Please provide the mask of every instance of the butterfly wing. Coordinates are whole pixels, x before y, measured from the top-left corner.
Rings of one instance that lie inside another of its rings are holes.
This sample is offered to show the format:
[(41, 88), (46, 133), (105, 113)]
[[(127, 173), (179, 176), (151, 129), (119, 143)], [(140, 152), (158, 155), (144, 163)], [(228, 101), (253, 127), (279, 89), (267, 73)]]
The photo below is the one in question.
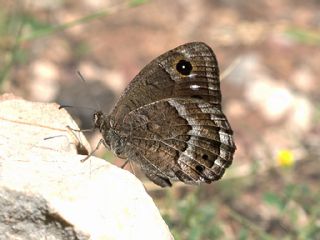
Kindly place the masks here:
[(170, 181), (168, 179), (178, 180), (188, 183), (210, 182), (220, 179), (223, 174), (225, 169), (231, 164), (235, 146), (232, 137), (232, 131), (227, 120), (222, 112), (219, 108), (213, 108), (211, 104), (200, 99), (187, 99), (173, 98), (158, 101), (147, 105), (128, 114), (125, 119), (129, 124), (130, 128), (130, 133), (127, 144), (128, 152), (128, 158), (140, 164), (142, 168), (148, 174), (152, 173), (151, 180), (155, 181), (152, 176)]
[(125, 115), (138, 108), (153, 102), (164, 99), (177, 97), (184, 98), (197, 98), (205, 100), (220, 108), (221, 97), (218, 64), (215, 56), (211, 48), (204, 43), (200, 42), (194, 42), (185, 44), (163, 54), (148, 64), (131, 82), (125, 90), (116, 105), (111, 115), (115, 120), (116, 124), (122, 125)]
[(171, 186), (170, 179), (190, 183), (211, 182), (218, 179), (223, 175), (225, 168), (231, 164), (235, 146), (233, 141), (231, 128), (221, 109), (221, 97), (218, 65), (213, 51), (205, 43), (188, 43), (172, 50), (160, 56), (145, 67), (129, 85), (120, 99), (111, 115), (114, 122), (114, 128), (117, 133), (124, 138), (126, 143), (123, 150), (127, 158), (140, 164), (141, 168), (152, 181), (161, 186)]

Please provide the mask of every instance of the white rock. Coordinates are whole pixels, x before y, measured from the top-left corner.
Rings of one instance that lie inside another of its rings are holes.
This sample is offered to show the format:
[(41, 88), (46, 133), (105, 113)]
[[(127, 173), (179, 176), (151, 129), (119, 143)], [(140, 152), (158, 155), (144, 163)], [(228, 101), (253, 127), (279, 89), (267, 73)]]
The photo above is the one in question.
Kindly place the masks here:
[[(68, 125), (77, 127), (65, 110), (58, 110), (57, 104), (50, 104), (32, 103), (22, 100), (3, 98), (0, 101), (0, 209), (0, 220), (10, 216), (10, 221), (0, 222), (0, 229), (4, 229), (1, 235), (11, 239), (70, 239), (74, 237), (80, 239), (173, 239), (156, 206), (146, 192), (141, 182), (130, 173), (93, 156), (84, 163), (79, 162), (84, 156), (76, 155), (76, 138), (64, 127)], [(44, 138), (57, 135), (61, 136), (44, 141)], [(22, 223), (19, 217), (23, 215), (25, 219)], [(82, 136), (82, 143), (86, 144), (86, 139)]]
[(303, 91), (308, 93), (309, 92), (313, 91), (317, 86), (314, 76), (316, 75), (313, 73), (312, 73), (311, 69), (305, 66), (304, 67), (300, 67), (293, 71), (292, 76), (292, 80), (293, 82), (299, 90)]
[(311, 126), (312, 122), (312, 117), (314, 112), (314, 108), (309, 100), (303, 97), (298, 94), (294, 94), (289, 87), (268, 79), (261, 80), (253, 80), (251, 84), (247, 86), (245, 93), (246, 98), (251, 104), (257, 108), (264, 117), (270, 121), (277, 121), (282, 120), (287, 121), (286, 127), (288, 127), (290, 132), (295, 132), (300, 134), (309, 130)]
[(33, 97), (34, 100), (38, 101), (47, 102), (51, 101), (55, 98), (57, 93), (59, 89), (57, 78), (58, 78), (58, 71), (57, 66), (50, 62), (42, 59), (33, 63), (31, 67), (32, 74), (32, 78), (28, 86), (30, 93)]
[(312, 119), (314, 112), (314, 108), (311, 103), (310, 101), (303, 97), (297, 96), (295, 99), (289, 119), (289, 126), (292, 130), (296, 132), (298, 131), (299, 133), (308, 131), (311, 128), (312, 124)]
[(276, 121), (283, 117), (289, 110), (292, 106), (294, 102), (294, 97), (292, 93), (288, 88), (277, 83), (267, 78), (263, 79), (253, 80), (250, 85), (249, 83), (245, 92), (245, 95), (247, 99), (252, 105), (256, 106), (267, 119), (271, 121)]

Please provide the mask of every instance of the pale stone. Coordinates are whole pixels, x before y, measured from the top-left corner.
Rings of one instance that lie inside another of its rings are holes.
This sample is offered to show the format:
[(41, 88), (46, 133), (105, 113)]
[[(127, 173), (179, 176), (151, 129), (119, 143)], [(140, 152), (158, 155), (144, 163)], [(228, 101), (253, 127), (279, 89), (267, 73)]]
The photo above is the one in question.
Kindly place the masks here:
[(52, 62), (44, 60), (45, 59), (41, 59), (37, 61), (36, 61), (32, 64), (31, 69), (33, 76), (37, 78), (52, 79), (57, 79), (59, 74), (58, 73), (58, 69)]
[(31, 68), (32, 74), (32, 78), (28, 87), (29, 87), (30, 93), (34, 100), (38, 101), (47, 102), (51, 101), (55, 98), (59, 88), (57, 80), (58, 78), (58, 70), (56, 66), (52, 62), (48, 61), (42, 59), (37, 61), (32, 64)]
[(301, 133), (302, 132), (306, 132), (311, 129), (312, 123), (312, 119), (314, 112), (314, 108), (309, 100), (303, 97), (297, 96), (295, 99), (290, 116), (288, 120), (289, 121), (290, 129), (291, 129), (295, 132)]
[(308, 93), (312, 91), (317, 87), (316, 82), (314, 76), (315, 74), (310, 71), (312, 70), (307, 67), (299, 67), (301, 68), (297, 68), (292, 74), (292, 80), (298, 89)]
[(257, 107), (266, 118), (271, 121), (276, 121), (283, 117), (290, 109), (293, 104), (294, 100), (294, 96), (290, 90), (286, 87), (276, 83), (268, 78), (264, 78), (266, 79), (255, 80), (250, 83), (247, 87), (245, 94), (246, 97), (251, 104)]
[[(76, 129), (77, 127), (65, 110), (59, 110), (56, 104), (33, 103), (18, 99), (14, 99), (6, 97), (0, 98), (0, 206), (2, 210), (0, 214), (0, 219), (6, 219), (10, 215), (10, 221), (5, 220), (0, 222), (1, 235), (9, 239), (162, 239), (173, 239), (157, 208), (139, 180), (130, 173), (106, 162), (98, 158), (92, 157), (84, 163), (79, 162), (85, 157), (77, 154), (77, 137), (65, 128), (67, 124)], [(83, 135), (79, 134), (82, 144), (86, 145), (86, 141)], [(20, 216), (24, 216), (25, 221), (21, 222)], [(54, 137), (47, 140), (43, 140), (48, 137)]]

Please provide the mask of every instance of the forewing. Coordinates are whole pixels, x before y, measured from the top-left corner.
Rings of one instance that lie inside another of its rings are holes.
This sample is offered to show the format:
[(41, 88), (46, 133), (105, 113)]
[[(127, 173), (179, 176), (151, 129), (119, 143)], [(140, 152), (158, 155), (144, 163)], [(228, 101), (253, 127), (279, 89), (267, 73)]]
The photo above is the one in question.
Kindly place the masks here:
[[(147, 65), (131, 82), (118, 101), (111, 115), (116, 125), (122, 125), (124, 117), (130, 112), (140, 107), (163, 99), (172, 98), (190, 98), (201, 99), (214, 104), (216, 108), (220, 108), (221, 96), (220, 89), (218, 64), (215, 56), (211, 48), (204, 43), (198, 42), (194, 42), (182, 45), (160, 56)], [(187, 74), (179, 72), (181, 65), (183, 61), (190, 63), (192, 70)]]

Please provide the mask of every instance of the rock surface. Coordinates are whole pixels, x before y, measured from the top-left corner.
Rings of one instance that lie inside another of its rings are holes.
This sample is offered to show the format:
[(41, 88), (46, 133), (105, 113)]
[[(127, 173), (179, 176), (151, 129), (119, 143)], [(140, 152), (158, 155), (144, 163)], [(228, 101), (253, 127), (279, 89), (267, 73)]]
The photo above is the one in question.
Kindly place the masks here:
[[(85, 156), (77, 154), (80, 145), (78, 139), (81, 139), (82, 149), (89, 149), (88, 144), (82, 134), (75, 134), (67, 130), (66, 125), (78, 128), (66, 111), (58, 109), (58, 105), (54, 104), (33, 103), (18, 99), (11, 95), (3, 95), (0, 99), (0, 193), (0, 239), (162, 239), (173, 239), (173, 238), (154, 203), (148, 195), (140, 181), (127, 171), (118, 168), (101, 159), (93, 157), (84, 163), (79, 162)], [(43, 139), (55, 136), (55, 138)]]

